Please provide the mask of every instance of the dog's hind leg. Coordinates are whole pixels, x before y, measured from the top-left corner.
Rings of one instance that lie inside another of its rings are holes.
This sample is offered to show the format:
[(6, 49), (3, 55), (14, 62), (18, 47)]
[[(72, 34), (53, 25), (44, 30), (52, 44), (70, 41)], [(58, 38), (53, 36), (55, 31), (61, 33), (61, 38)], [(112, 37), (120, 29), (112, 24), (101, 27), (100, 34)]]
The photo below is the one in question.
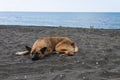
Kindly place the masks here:
[(29, 51), (20, 51), (22, 52), (17, 52), (14, 54), (19, 55), (25, 55), (29, 54)]

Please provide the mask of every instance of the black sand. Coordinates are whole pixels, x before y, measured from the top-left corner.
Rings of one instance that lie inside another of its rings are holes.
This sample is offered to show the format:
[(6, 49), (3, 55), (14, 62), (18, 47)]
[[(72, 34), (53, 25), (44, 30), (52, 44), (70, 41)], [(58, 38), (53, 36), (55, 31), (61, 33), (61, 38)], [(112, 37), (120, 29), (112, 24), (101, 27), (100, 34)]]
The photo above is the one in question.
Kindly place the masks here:
[[(29, 27), (21, 26), (23, 27), (17, 26), (2, 26), (1, 24), (0, 29), (0, 80), (120, 80), (120, 30), (106, 30), (98, 29), (100, 30), (95, 29), (91, 29), (73, 28), (64, 28), (60, 27), (56, 28), (56, 27)], [(37, 38), (44, 37), (46, 36), (66, 36), (72, 39), (79, 47), (79, 51), (76, 55), (72, 56), (63, 57), (58, 55), (52, 55), (45, 58), (41, 60), (36, 61), (32, 61), (29, 56), (17, 56), (14, 54), (18, 51), (20, 51), (25, 50), (24, 46), (26, 45), (31, 46)]]

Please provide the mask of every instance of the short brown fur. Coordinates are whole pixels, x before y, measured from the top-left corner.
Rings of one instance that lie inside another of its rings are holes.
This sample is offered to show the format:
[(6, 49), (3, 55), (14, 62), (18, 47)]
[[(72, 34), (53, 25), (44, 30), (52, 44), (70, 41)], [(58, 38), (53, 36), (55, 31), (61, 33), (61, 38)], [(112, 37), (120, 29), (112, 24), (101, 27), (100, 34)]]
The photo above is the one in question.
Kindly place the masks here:
[(78, 48), (72, 40), (71, 40), (67, 37), (43, 37), (45, 38), (41, 38), (37, 40), (36, 40), (31, 49), (27, 49), (27, 51), (25, 51), (19, 55), (26, 54), (28, 54), (26, 53), (30, 54), (30, 55), (32, 58), (36, 56), (32, 56), (35, 54), (38, 56), (36, 57), (42, 58), (47, 55), (55, 53), (59, 54), (62, 53), (65, 55), (74, 55), (77, 51), (78, 53)]

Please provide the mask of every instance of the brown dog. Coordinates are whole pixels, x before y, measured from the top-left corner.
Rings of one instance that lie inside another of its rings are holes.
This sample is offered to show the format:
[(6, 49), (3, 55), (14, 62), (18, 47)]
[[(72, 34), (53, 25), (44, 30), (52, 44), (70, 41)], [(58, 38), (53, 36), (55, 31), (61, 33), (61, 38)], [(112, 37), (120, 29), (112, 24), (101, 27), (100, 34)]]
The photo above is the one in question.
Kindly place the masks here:
[(30, 54), (30, 55), (32, 58), (32, 60), (36, 60), (42, 58), (47, 55), (55, 53), (62, 53), (66, 55), (74, 55), (77, 51), (78, 53), (78, 48), (73, 41), (72, 42), (69, 38), (65, 37), (46, 37), (36, 40), (32, 47), (33, 48), (31, 48), (27, 46), (26, 47), (27, 51), (18, 52), (15, 54), (20, 55)]

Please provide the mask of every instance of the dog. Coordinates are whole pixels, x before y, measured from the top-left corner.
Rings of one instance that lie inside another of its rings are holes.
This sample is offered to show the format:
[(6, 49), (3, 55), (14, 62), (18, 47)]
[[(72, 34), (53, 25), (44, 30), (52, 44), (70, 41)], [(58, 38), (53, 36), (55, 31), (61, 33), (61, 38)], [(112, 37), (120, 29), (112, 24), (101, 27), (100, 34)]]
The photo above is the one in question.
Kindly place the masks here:
[(72, 40), (67, 37), (42, 37), (44, 38), (37, 39), (33, 45), (32, 48), (31, 48), (27, 46), (26, 47), (26, 51), (17, 52), (16, 55), (24, 55), (29, 54), (31, 56), (32, 60), (36, 60), (41, 59), (48, 55), (55, 53), (57, 54), (61, 54), (62, 53), (64, 55), (73, 55), (78, 52), (78, 48)]

